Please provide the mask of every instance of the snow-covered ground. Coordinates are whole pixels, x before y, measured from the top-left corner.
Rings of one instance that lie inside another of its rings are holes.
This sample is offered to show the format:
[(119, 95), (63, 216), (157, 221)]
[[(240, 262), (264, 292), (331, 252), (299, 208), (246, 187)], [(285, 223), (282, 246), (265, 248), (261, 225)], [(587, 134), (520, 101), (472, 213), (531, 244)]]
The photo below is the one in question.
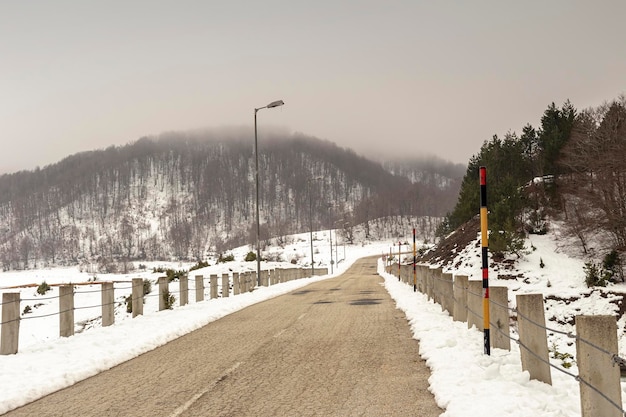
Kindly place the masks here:
[[(286, 293), (315, 281), (337, 276), (361, 256), (387, 253), (397, 242), (385, 241), (346, 245), (345, 250), (341, 242), (337, 251), (340, 261), (332, 275), (302, 279), (259, 289), (250, 293), (196, 303), (190, 287), (190, 305), (158, 312), (158, 297), (147, 296), (143, 315), (131, 320), (122, 299), (130, 293), (130, 279), (139, 277), (153, 280), (162, 274), (151, 273), (154, 264), (147, 264), (149, 270), (122, 275), (94, 275), (72, 268), (0, 273), (0, 291), (18, 291), (6, 287), (26, 284), (82, 282), (95, 279), (116, 281), (116, 324), (104, 329), (99, 323), (100, 308), (80, 308), (100, 305), (99, 285), (77, 286), (75, 299), (77, 330), (75, 337), (58, 338), (58, 304), (54, 298), (58, 293), (56, 287), (44, 296), (35, 295), (36, 286), (21, 290), (22, 310), (28, 304), (34, 311), (23, 316), (20, 329), (20, 346), (18, 355), (0, 356), (0, 414), (139, 355), (228, 314), (255, 303)], [(405, 312), (415, 338), (420, 341), (420, 352), (433, 373), (429, 381), (438, 404), (445, 410), (443, 417), (458, 417), (472, 415), (524, 417), (529, 416), (580, 417), (579, 382), (559, 372), (552, 370), (553, 386), (529, 380), (528, 373), (522, 372), (518, 345), (513, 344), (511, 352), (493, 348), (491, 357), (483, 355), (483, 333), (452, 320), (440, 307), (384, 271), (382, 260), (378, 269), (385, 281), (385, 286), (400, 308)], [(547, 236), (532, 236), (527, 243), (528, 251), (516, 264), (513, 270), (491, 271), (492, 285), (508, 285), (512, 307), (517, 293), (540, 293), (564, 298), (583, 293), (590, 295), (572, 303), (550, 300), (546, 303), (547, 317), (567, 318), (575, 314), (614, 314), (616, 306), (584, 286), (583, 261), (560, 252), (553, 238)], [(305, 266), (310, 258), (310, 242), (307, 234), (294, 236), (285, 247), (271, 247), (270, 251), (281, 254), (285, 261), (295, 260)], [(480, 279), (480, 248), (472, 244), (457, 254), (459, 269), (445, 271), (469, 275), (471, 279)], [(209, 267), (189, 274), (220, 274), (230, 269), (234, 271), (255, 270), (256, 263), (242, 261), (250, 248), (244, 247), (232, 251), (236, 261)], [(315, 261), (321, 267), (329, 267), (330, 251), (325, 232), (316, 232)], [(574, 352), (564, 336), (550, 335), (549, 344), (556, 346), (560, 352)], [(498, 274), (515, 275), (523, 272), (525, 280), (497, 279)], [(174, 269), (188, 269), (191, 264), (161, 264)], [(548, 322), (548, 326), (568, 331), (573, 330), (554, 322)], [(276, 263), (269, 267), (294, 266), (290, 263)], [(177, 283), (172, 283), (170, 289), (177, 296)], [(568, 371), (578, 373), (575, 364)], [(623, 335), (620, 339), (620, 349), (624, 348)]]

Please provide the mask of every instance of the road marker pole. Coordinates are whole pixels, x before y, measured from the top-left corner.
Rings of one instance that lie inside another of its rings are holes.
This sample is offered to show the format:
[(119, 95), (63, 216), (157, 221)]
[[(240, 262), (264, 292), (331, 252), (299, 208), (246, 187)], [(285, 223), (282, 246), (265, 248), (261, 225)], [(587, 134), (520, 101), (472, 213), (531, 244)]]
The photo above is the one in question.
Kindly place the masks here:
[(488, 217), (486, 187), (486, 167), (482, 166), (480, 169), (480, 202), (481, 236), (482, 258), (482, 272), (483, 294), (483, 317), (484, 339), (484, 353), (490, 356), (490, 329), (489, 300), (488, 258)]
[(417, 288), (416, 281), (416, 234), (416, 230), (417, 229), (413, 228), (413, 281), (414, 291), (415, 293)]

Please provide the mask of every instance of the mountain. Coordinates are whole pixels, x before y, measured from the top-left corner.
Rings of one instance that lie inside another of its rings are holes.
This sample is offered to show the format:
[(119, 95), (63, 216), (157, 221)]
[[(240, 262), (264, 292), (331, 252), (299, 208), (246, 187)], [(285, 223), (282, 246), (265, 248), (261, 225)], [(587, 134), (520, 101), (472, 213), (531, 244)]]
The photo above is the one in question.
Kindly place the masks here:
[[(0, 259), (4, 270), (95, 261), (104, 269), (120, 260), (201, 259), (209, 252), (218, 252), (253, 241), (255, 234), (255, 160), (253, 143), (247, 138), (225, 138), (210, 132), (197, 131), (146, 137), (128, 145), (75, 154), (44, 168), (0, 176)], [(452, 208), (453, 200), (443, 196), (458, 191), (442, 182), (436, 185), (410, 181), (405, 175), (396, 175), (381, 165), (327, 141), (298, 134), (276, 136), (262, 140), (259, 150), (261, 240), (314, 229), (339, 228), (347, 236), (354, 225), (385, 217), (421, 216), (440, 217)], [(425, 233), (433, 235), (437, 222), (428, 222)]]

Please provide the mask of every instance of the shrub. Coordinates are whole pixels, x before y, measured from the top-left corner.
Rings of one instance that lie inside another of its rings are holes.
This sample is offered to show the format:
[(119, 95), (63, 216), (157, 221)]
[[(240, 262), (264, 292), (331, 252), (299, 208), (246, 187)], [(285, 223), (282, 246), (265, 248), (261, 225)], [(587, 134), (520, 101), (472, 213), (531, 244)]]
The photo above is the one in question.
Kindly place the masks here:
[(545, 266), (545, 264), (542, 258), (540, 258), (540, 265), (539, 263), (540, 268), (544, 268)]
[(128, 313), (132, 313), (132, 294), (129, 295), (125, 297), (126, 311)]
[(197, 270), (203, 268), (210, 266), (208, 262), (200, 261), (197, 264), (191, 267), (190, 267), (189, 271)]
[(44, 281), (38, 286), (38, 287), (36, 291), (38, 295), (44, 295), (51, 289), (49, 285)]
[(225, 256), (222, 254), (220, 254), (218, 258), (218, 263), (222, 263), (231, 262), (235, 260), (234, 255), (230, 254)]
[(612, 251), (605, 255), (602, 265), (606, 279), (616, 283), (618, 276), (621, 281), (624, 281), (619, 254), (616, 250), (612, 250)]
[(551, 352), (552, 350), (553, 358), (561, 361), (561, 366), (566, 369), (569, 369), (575, 362), (573, 355), (567, 353), (559, 352), (557, 346), (554, 341), (550, 350)]
[(176, 300), (175, 296), (167, 289), (163, 292), (162, 296), (165, 304), (165, 308), (168, 309), (173, 309), (174, 304)]
[(24, 309), (22, 314), (24, 315), (32, 312), (32, 308), (28, 305), (26, 305)]
[(596, 264), (591, 262), (587, 262), (583, 268), (585, 272), (585, 282), (587, 287), (598, 286), (605, 287), (607, 283), (603, 275), (600, 270)]
[(144, 279), (143, 282), (143, 295), (145, 295), (149, 294), (152, 290), (152, 284), (150, 280), (146, 279)]
[(177, 271), (176, 271), (172, 269), (168, 269), (164, 272), (166, 272), (166, 276), (168, 277), (168, 282), (170, 282), (174, 281), (178, 279), (186, 274), (186, 271), (181, 270)]
[(248, 252), (244, 260), (247, 262), (249, 262), (256, 261), (256, 257), (257, 259), (256, 253), (255, 253), (251, 251), (249, 252)]

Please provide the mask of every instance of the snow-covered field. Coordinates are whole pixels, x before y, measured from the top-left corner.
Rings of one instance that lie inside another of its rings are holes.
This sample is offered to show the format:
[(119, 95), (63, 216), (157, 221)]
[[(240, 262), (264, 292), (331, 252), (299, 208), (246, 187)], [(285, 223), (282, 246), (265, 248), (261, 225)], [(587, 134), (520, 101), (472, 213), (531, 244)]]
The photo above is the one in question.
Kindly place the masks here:
[[(29, 304), (34, 310), (22, 318), (20, 332), (20, 346), (18, 355), (0, 356), (0, 414), (139, 355), (241, 308), (286, 293), (315, 281), (336, 276), (362, 256), (388, 253), (394, 242), (385, 241), (345, 245), (345, 260), (336, 265), (333, 275), (302, 279), (259, 289), (247, 294), (195, 303), (190, 279), (190, 305), (158, 312), (158, 297), (147, 296), (143, 315), (132, 320), (124, 308), (123, 297), (130, 293), (130, 279), (139, 277), (153, 280), (162, 275), (150, 272), (156, 264), (147, 264), (147, 271), (121, 275), (95, 276), (72, 268), (0, 273), (0, 291), (17, 291), (6, 287), (26, 284), (82, 282), (95, 279), (120, 282), (116, 285), (116, 324), (103, 329), (99, 322), (100, 308), (81, 308), (100, 305), (99, 285), (77, 286), (75, 299), (77, 330), (75, 337), (58, 338), (58, 308), (56, 287), (44, 296), (35, 295), (36, 286), (21, 290), (22, 309)], [(483, 333), (452, 320), (440, 307), (384, 271), (382, 260), (378, 270), (385, 280), (385, 286), (400, 308), (405, 312), (415, 337), (420, 341), (420, 352), (431, 369), (430, 385), (438, 404), (446, 410), (442, 416), (455, 417), (474, 415), (497, 416), (534, 416), (569, 417), (580, 416), (579, 382), (559, 372), (552, 371), (553, 386), (530, 380), (521, 369), (519, 349), (514, 343), (510, 352), (493, 348), (491, 357), (483, 355)], [(515, 265), (513, 270), (491, 272), (492, 285), (508, 285), (513, 308), (516, 293), (539, 293), (564, 297), (585, 293), (590, 295), (572, 303), (550, 300), (546, 303), (547, 317), (565, 318), (577, 314), (614, 314), (616, 306), (585, 287), (582, 261), (561, 252), (551, 236), (532, 236), (527, 243), (528, 251)], [(287, 246), (270, 248), (271, 252), (282, 253), (285, 260), (296, 259), (305, 266), (311, 252), (308, 234), (296, 235)], [(461, 273), (480, 280), (480, 249), (473, 244), (458, 253), (459, 270), (445, 272)], [(236, 271), (255, 270), (256, 263), (242, 261), (250, 248), (244, 247), (233, 251), (236, 261), (209, 267), (189, 274), (220, 274), (230, 269)], [(319, 267), (329, 267), (330, 250), (323, 232), (316, 232), (320, 239), (315, 241), (315, 260)], [(575, 353), (564, 337), (554, 334), (549, 340), (559, 351)], [(526, 280), (497, 280), (498, 273), (513, 275), (523, 273)], [(164, 264), (158, 266), (187, 270), (191, 264)], [(548, 326), (568, 331), (573, 330), (554, 322), (548, 322)], [(177, 297), (178, 283), (172, 283), (170, 289)], [(624, 348), (623, 331), (620, 330), (620, 353)], [(340, 243), (337, 254), (342, 261), (344, 248)], [(269, 267), (294, 266), (290, 263), (276, 263)], [(623, 285), (615, 285), (614, 291), (626, 290)], [(569, 372), (577, 373), (575, 363)], [(624, 327), (623, 319), (618, 326)]]

